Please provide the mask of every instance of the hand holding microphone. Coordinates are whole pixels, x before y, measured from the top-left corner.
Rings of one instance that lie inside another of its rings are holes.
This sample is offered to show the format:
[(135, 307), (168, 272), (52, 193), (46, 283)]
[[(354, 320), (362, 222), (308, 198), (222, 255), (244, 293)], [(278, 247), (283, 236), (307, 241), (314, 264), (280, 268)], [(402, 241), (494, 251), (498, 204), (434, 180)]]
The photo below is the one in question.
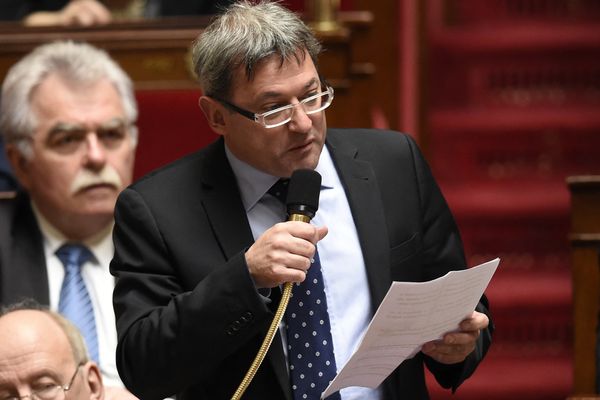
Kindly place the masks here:
[(315, 252), (317, 242), (325, 237), (328, 231), (326, 227), (316, 227), (307, 223), (313, 218), (318, 208), (321, 181), (321, 177), (315, 170), (296, 170), (290, 180), (286, 204), (288, 212), (288, 221), (276, 224), (262, 234), (246, 253), (246, 261), (251, 275), (258, 288), (269, 288), (278, 286), (285, 282), (302, 282), (305, 278), (308, 269)]

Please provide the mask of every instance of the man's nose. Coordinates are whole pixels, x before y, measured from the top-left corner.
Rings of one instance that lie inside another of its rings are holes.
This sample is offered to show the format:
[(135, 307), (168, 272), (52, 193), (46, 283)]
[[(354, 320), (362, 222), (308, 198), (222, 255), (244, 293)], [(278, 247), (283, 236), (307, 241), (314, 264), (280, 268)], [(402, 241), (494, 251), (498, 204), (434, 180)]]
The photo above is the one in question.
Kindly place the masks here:
[(91, 133), (86, 136), (86, 165), (92, 168), (102, 168), (106, 161), (106, 150), (104, 146), (98, 138), (98, 137), (95, 133)]
[(312, 125), (312, 120), (305, 111), (302, 104), (298, 104), (294, 107), (293, 112), (291, 119), (288, 124), (290, 130), (302, 133), (306, 133), (311, 129)]

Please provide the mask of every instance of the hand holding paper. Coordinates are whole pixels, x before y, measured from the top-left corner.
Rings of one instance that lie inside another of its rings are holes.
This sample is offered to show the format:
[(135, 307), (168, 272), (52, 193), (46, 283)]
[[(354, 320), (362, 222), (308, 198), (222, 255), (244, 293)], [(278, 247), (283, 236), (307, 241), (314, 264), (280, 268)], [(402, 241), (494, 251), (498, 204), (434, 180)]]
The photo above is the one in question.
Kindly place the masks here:
[(438, 340), (425, 343), (421, 348), (421, 352), (441, 363), (449, 364), (453, 364), (461, 362), (475, 349), (477, 341), (481, 331), (489, 326), (489, 318), (484, 314), (473, 310), (473, 313), (461, 322), (459, 331), (451, 332), (445, 334), (442, 340)]
[(412, 357), (421, 350), (422, 344), (435, 340), (441, 340), (445, 333), (459, 330), (459, 323), (471, 315), (500, 262), (499, 258), (469, 269), (449, 272), (444, 276), (428, 282), (419, 283), (409, 282), (393, 282), (373, 318), (358, 348), (322, 395), (322, 398), (348, 386), (359, 386), (375, 388), (404, 360)]

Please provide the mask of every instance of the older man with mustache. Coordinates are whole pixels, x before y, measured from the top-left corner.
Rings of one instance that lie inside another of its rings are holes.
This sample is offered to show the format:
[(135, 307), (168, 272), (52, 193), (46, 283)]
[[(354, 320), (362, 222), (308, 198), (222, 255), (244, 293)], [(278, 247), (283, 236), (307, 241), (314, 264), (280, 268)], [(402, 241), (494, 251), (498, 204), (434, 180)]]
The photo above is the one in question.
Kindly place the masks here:
[(106, 53), (87, 44), (68, 42), (54, 42), (37, 48), (12, 67), (3, 82), (0, 107), (0, 130), (4, 136), (6, 153), (22, 189), (15, 198), (0, 200), (0, 304), (8, 304), (26, 298), (32, 298), (65, 316), (82, 331), (92, 359), (100, 365), (108, 399), (129, 399), (134, 397), (122, 387), (115, 365), (116, 332), (112, 303), (114, 280), (107, 270), (114, 251), (111, 236), (113, 224), (113, 211), (117, 196), (125, 186), (131, 183), (137, 137), (136, 127), (137, 109), (130, 79)]

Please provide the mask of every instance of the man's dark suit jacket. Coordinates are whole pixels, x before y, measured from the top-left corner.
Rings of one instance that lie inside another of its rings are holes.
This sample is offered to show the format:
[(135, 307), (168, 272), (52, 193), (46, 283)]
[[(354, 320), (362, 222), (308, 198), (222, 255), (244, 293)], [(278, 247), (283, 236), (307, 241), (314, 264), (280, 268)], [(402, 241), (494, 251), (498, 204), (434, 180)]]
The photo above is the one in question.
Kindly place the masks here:
[(13, 191), (17, 189), (17, 184), (7, 159), (6, 158), (3, 141), (0, 135), (0, 191)]
[[(178, 399), (230, 399), (255, 356), (273, 316), (272, 310), (255, 289), (245, 262), (244, 252), (254, 241), (234, 175), (225, 155), (223, 140), (219, 139), (208, 147), (147, 176), (124, 191), (117, 202), (114, 234), (115, 254), (110, 270), (118, 277), (114, 297), (118, 336), (117, 365), (125, 385), (143, 400), (158, 399), (176, 392)], [(356, 225), (367, 270), (373, 305), (378, 306), (393, 281), (425, 281), (444, 275), (448, 270), (466, 268), (462, 246), (454, 220), (419, 150), (408, 136), (395, 132), (329, 129), (327, 144), (347, 194)], [(491, 342), (490, 329), (482, 332), (477, 350), (461, 364), (450, 366), (439, 364), (421, 354), (402, 363), (382, 385), (386, 399), (428, 399), (423, 368), (424, 362), (443, 386), (455, 388), (472, 373)], [(292, 399), (281, 339), (277, 337), (243, 398), (249, 399)], [(484, 297), (477, 309), (487, 313)]]
[(45, 258), (42, 235), (35, 217), (31, 208), (29, 197), (23, 193), (19, 193), (15, 199), (0, 199), (0, 305), (7, 305), (28, 298), (35, 299), (39, 304), (49, 305), (49, 292)]

